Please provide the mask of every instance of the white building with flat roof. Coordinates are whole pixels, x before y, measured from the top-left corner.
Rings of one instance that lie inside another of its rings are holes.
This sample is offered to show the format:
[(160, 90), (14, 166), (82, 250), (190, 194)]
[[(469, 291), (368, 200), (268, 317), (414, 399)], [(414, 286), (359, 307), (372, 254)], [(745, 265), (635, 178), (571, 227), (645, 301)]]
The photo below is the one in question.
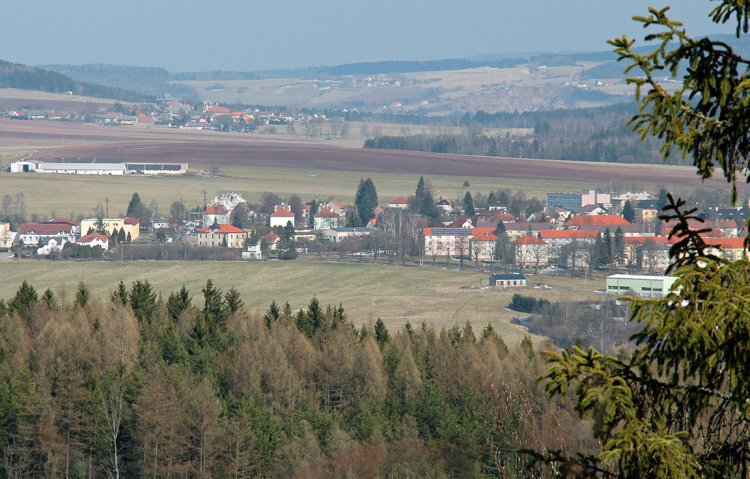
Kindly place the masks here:
[(617, 274), (606, 277), (607, 292), (611, 294), (625, 295), (632, 291), (639, 296), (647, 298), (660, 298), (665, 296), (672, 291), (672, 287), (677, 278), (669, 276), (631, 275), (627, 274)]

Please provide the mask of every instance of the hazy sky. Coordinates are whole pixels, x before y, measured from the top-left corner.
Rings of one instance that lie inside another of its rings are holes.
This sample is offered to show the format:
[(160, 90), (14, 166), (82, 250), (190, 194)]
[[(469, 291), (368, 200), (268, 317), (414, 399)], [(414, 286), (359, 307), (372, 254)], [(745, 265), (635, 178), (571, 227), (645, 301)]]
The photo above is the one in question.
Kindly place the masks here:
[[(73, 63), (104, 63), (163, 67), (172, 71), (227, 70), (245, 71), (383, 60), (420, 60), (463, 57), (480, 54), (510, 52), (605, 50), (605, 40), (623, 33), (641, 35), (643, 31), (630, 20), (631, 15), (645, 13), (648, 5), (663, 6), (666, 1), (620, 0), (319, 0), (172, 0), (133, 0), (112, 2), (107, 0), (1, 0), (0, 59), (30, 64)], [(708, 21), (707, 13), (716, 3), (703, 0), (672, 0), (674, 16), (683, 20), (690, 33), (701, 34), (732, 31)]]

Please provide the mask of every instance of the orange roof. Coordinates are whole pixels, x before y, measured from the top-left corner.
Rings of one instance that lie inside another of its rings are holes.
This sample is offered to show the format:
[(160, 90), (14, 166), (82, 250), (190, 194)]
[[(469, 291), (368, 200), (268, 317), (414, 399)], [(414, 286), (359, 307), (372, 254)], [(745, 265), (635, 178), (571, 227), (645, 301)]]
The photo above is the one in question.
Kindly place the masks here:
[(537, 237), (532, 235), (533, 236), (523, 236), (512, 242), (512, 244), (523, 245), (546, 245), (547, 243), (543, 240)]
[(667, 243), (668, 241), (666, 236), (625, 236), (624, 239), (626, 244), (639, 244), (662, 243)]
[(556, 239), (569, 238), (573, 239), (588, 238), (595, 238), (599, 236), (599, 231), (595, 230), (540, 230), (539, 233), (542, 239)]
[(744, 249), (744, 242), (745, 238), (705, 238), (706, 243), (710, 246), (718, 246), (724, 249)]
[(204, 110), (206, 113), (221, 114), (225, 114), (230, 113), (230, 110), (224, 107), (218, 106), (210, 106), (212, 107), (208, 107)]
[(396, 197), (398, 198), (394, 198), (389, 204), (406, 204), (409, 202), (403, 197)]
[(246, 231), (242, 229), (230, 224), (219, 224), (217, 228), (213, 228), (213, 225), (197, 230), (198, 233), (208, 233), (210, 232), (222, 234), (243, 233)]
[(138, 218), (130, 217), (125, 217), (123, 221), (124, 221), (125, 224), (133, 225), (137, 225), (140, 224), (140, 220)]
[(623, 226), (631, 224), (619, 215), (577, 215), (564, 224), (568, 226)]
[(100, 234), (96, 232), (83, 236), (78, 239), (77, 243), (88, 243), (96, 239), (98, 239), (104, 242), (108, 241), (108, 236), (106, 235)]
[(497, 241), (497, 236), (491, 232), (483, 231), (476, 235), (471, 238), (470, 237), (470, 241)]
[(211, 215), (223, 215), (227, 213), (226, 209), (221, 205), (211, 205), (206, 208), (204, 214)]
[(330, 209), (322, 209), (314, 216), (321, 218), (338, 218), (338, 214), (337, 214)]
[(261, 237), (261, 238), (267, 242), (267, 243), (272, 244), (277, 240), (279, 239), (279, 237), (276, 233), (272, 232), (269, 232), (269, 233)]
[(295, 215), (291, 211), (284, 209), (278, 209), (270, 216), (273, 217), (294, 217)]
[(142, 123), (144, 122), (148, 123), (155, 122), (155, 119), (141, 112), (137, 114), (137, 120)]

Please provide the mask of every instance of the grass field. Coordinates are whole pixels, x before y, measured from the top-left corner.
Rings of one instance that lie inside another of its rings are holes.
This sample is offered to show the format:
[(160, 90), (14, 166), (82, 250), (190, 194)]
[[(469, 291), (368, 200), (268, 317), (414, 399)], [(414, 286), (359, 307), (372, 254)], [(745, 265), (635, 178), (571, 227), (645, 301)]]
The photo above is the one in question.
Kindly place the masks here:
[[(0, 173), (0, 195), (23, 192), (25, 196), (27, 215), (36, 214), (40, 217), (60, 215), (73, 217), (93, 214), (99, 201), (105, 205), (105, 198), (109, 198), (110, 215), (123, 214), (133, 193), (137, 191), (146, 204), (156, 200), (162, 214), (168, 214), (171, 202), (182, 199), (190, 208), (203, 204), (203, 190), (206, 190), (209, 201), (219, 193), (230, 191), (238, 192), (248, 201), (258, 199), (265, 190), (284, 196), (297, 194), (304, 200), (338, 198), (352, 203), (360, 179), (371, 177), (375, 183), (381, 202), (385, 203), (395, 197), (413, 195), (419, 176), (414, 175), (304, 169), (233, 166), (220, 166), (219, 177), (203, 176), (166, 177), (46, 175)], [(544, 198), (547, 189), (554, 185), (531, 180), (467, 177), (435, 176), (426, 175), (436, 194), (456, 198), (465, 180), (470, 181), (472, 194), (480, 192), (486, 195), (491, 190), (502, 188), (523, 191), (529, 196)], [(591, 184), (582, 182), (557, 182), (554, 187), (563, 190), (576, 190)]]
[(514, 313), (505, 309), (515, 291), (555, 301), (565, 299), (602, 299), (594, 290), (603, 288), (603, 279), (588, 280), (549, 276), (529, 276), (529, 282), (542, 281), (553, 287), (548, 289), (529, 288), (497, 291), (483, 288), (487, 283), (487, 274), (475, 271), (446, 270), (436, 267), (407, 267), (395, 265), (337, 264), (310, 261), (230, 262), (133, 262), (13, 261), (0, 261), (0, 298), (10, 298), (24, 279), (32, 283), (40, 292), (49, 287), (59, 295), (71, 298), (79, 279), (83, 279), (95, 293), (103, 297), (113, 290), (120, 278), (128, 284), (136, 279), (148, 279), (163, 296), (185, 284), (194, 296), (194, 304), (202, 304), (201, 289), (209, 277), (220, 289), (237, 288), (251, 310), (265, 311), (273, 299), (280, 303), (288, 301), (295, 309), (305, 307), (314, 295), (325, 305), (342, 303), (354, 324), (373, 322), (380, 316), (391, 328), (401, 327), (408, 321), (416, 325), (423, 322), (440, 327), (471, 321), (477, 325), (492, 324), (510, 341), (520, 340), (524, 333), (519, 327), (509, 324)]

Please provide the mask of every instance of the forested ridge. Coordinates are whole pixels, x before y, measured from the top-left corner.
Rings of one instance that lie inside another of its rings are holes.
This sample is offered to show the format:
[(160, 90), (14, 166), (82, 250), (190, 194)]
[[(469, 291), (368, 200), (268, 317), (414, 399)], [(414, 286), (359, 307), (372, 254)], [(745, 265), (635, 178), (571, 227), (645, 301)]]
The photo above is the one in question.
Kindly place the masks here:
[(25, 281), (14, 296), (0, 305), (0, 477), (498, 477), (538, 477), (539, 469), (526, 470), (526, 457), (512, 453), (518, 448), (589, 450), (590, 432), (568, 410), (546, 400), (537, 390), (536, 378), (544, 366), (528, 340), (508, 345), (489, 327), (477, 332), (469, 325), (440, 330), (424, 325), (389, 332), (382, 321), (356, 328), (341, 305), (324, 307), (313, 298), (306, 309), (297, 311), (274, 302), (264, 314), (247, 311), (237, 290), (220, 291), (210, 280), (195, 297), (184, 288), (163, 298), (145, 281), (117, 285), (109, 298), (92, 297), (84, 283), (69, 293), (38, 292)]
[[(437, 126), (432, 134), (380, 136), (367, 139), (364, 144), (365, 148), (391, 149), (474, 155), (626, 163), (660, 163), (665, 161), (660, 150), (662, 142), (655, 138), (647, 138), (643, 140), (628, 126), (628, 122), (637, 111), (636, 103), (624, 103), (605, 107), (528, 112), (503, 112), (489, 113), (482, 111), (464, 114), (459, 123), (467, 128), (464, 134), (445, 133)], [(486, 128), (522, 128), (533, 129), (532, 134), (514, 135), (493, 135), (485, 131)]]
[(152, 97), (119, 88), (109, 87), (91, 83), (76, 81), (67, 76), (60, 73), (31, 66), (0, 60), (0, 87), (42, 91), (54, 93), (62, 93), (71, 92), (78, 95), (100, 98), (108, 98), (126, 101), (149, 101)]

